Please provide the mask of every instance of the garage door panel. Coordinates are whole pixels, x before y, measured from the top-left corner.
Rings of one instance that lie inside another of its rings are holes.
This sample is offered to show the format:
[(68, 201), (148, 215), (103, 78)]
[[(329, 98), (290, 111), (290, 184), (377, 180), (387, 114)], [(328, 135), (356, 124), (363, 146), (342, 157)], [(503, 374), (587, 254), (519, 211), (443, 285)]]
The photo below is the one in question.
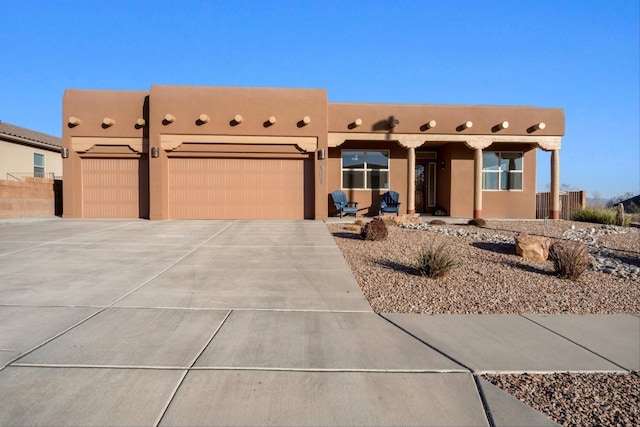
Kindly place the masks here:
[(268, 159), (212, 158), (206, 159), (174, 158), (169, 160), (169, 200), (170, 217), (176, 219), (304, 219), (304, 208), (304, 159)]
[(144, 206), (147, 202), (142, 189), (145, 183), (143, 167), (140, 160), (135, 158), (123, 159), (113, 159), (105, 158), (93, 159), (82, 159), (82, 197), (83, 217), (92, 218), (137, 218), (144, 215)]

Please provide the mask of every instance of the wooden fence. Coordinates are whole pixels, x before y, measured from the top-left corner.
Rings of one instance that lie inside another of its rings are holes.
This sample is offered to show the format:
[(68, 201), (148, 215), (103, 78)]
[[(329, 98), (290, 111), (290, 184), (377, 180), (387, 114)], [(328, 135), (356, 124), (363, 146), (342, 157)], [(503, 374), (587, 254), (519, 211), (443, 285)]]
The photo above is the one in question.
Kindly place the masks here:
[[(573, 213), (578, 210), (586, 208), (586, 193), (583, 191), (569, 191), (565, 192), (560, 192), (560, 219), (571, 220)], [(551, 192), (536, 193), (536, 219), (542, 219), (549, 218), (549, 214), (551, 206)]]

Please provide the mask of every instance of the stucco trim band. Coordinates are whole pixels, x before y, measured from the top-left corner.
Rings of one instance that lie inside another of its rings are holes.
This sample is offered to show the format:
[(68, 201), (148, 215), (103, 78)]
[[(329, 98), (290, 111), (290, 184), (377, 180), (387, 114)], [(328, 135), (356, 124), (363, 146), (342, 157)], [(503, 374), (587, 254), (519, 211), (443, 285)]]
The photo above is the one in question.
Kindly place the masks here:
[(294, 145), (304, 152), (316, 152), (318, 144), (318, 137), (291, 137), (269, 136), (241, 136), (219, 135), (195, 135), (173, 134), (164, 134), (160, 136), (160, 144), (165, 151), (174, 151), (184, 143), (207, 144), (249, 144), (280, 145), (285, 144), (290, 145)]
[(328, 134), (328, 146), (333, 148), (339, 146), (348, 140), (365, 141), (395, 141), (405, 148), (417, 148), (426, 143), (431, 142), (445, 143), (452, 142), (456, 142), (465, 143), (468, 147), (473, 148), (480, 147), (485, 148), (492, 144), (497, 142), (512, 143), (537, 144), (540, 148), (547, 151), (561, 149), (561, 136), (520, 136), (498, 135), (460, 135), (438, 134), (423, 135), (411, 134), (379, 133), (341, 133), (333, 132)]
[(99, 145), (106, 146), (127, 146), (132, 150), (138, 153), (143, 153), (143, 138), (112, 137), (71, 137), (71, 147), (74, 152), (86, 152)]

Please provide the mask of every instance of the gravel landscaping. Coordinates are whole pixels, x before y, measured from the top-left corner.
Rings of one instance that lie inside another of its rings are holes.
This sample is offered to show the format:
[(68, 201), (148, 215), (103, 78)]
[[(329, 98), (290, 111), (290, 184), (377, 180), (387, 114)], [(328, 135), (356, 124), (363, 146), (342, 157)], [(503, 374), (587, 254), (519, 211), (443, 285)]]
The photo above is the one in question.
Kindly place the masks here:
[[(542, 221), (489, 221), (486, 227), (462, 225), (430, 226), (423, 224), (408, 224), (401, 226), (390, 226), (388, 238), (383, 241), (362, 241), (354, 224), (327, 224), (361, 288), (375, 312), (484, 314), (491, 313), (589, 314), (594, 313), (640, 313), (640, 229), (596, 225), (566, 221), (550, 221), (546, 224)], [(592, 265), (578, 282), (554, 277), (552, 261), (533, 261), (517, 256), (514, 251), (514, 236), (524, 232), (553, 239), (580, 240), (588, 244)], [(458, 264), (448, 275), (437, 280), (423, 277), (417, 269), (417, 253), (421, 247), (443, 244), (454, 253)]]
[[(383, 241), (365, 241), (360, 238), (358, 227), (353, 224), (328, 223), (328, 227), (364, 294), (374, 311), (380, 313), (467, 314), (507, 313), (572, 314), (595, 314), (640, 313), (640, 229), (562, 221), (490, 221), (483, 227), (456, 224), (433, 226), (422, 223), (389, 226), (388, 238)], [(622, 374), (576, 374), (560, 373), (551, 375), (486, 375), (488, 380), (563, 425), (640, 425), (638, 395), (640, 380), (638, 373)], [(590, 254), (590, 267), (577, 282), (554, 276), (552, 261), (527, 260), (515, 254), (514, 237), (521, 233), (549, 237), (551, 241), (564, 240), (579, 241), (586, 244)], [(417, 268), (417, 253), (421, 247), (443, 244), (454, 254), (457, 264), (447, 275), (438, 279), (423, 277)]]

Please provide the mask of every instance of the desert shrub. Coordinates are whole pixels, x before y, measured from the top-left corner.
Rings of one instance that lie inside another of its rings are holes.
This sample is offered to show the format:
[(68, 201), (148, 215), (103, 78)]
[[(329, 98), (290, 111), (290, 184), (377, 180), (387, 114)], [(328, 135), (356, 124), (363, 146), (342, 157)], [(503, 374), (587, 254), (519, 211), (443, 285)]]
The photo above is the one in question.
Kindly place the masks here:
[(589, 265), (589, 257), (587, 247), (582, 242), (563, 241), (559, 242), (555, 242), (550, 246), (549, 253), (549, 259), (553, 262), (555, 273), (561, 278), (566, 278), (572, 280), (577, 280), (585, 272)]
[(418, 253), (418, 270), (424, 275), (431, 278), (438, 278), (445, 275), (458, 264), (454, 251), (449, 250), (445, 244), (434, 246), (433, 244), (429, 246), (423, 246)]
[[(576, 221), (602, 224), (611, 225), (616, 225), (616, 209), (602, 208), (586, 207), (588, 208), (576, 210), (571, 218)], [(625, 215), (623, 226), (628, 226), (631, 221), (631, 216)]]
[(448, 224), (445, 221), (437, 219), (436, 219), (429, 222), (430, 225), (435, 225), (440, 226)]
[(388, 231), (387, 227), (385, 223), (381, 218), (376, 217), (363, 227), (361, 231), (361, 237), (366, 240), (374, 240), (372, 241), (384, 240), (388, 235)]
[(360, 218), (359, 218), (354, 221), (354, 223), (355, 225), (360, 226), (364, 226), (366, 225), (366, 221), (364, 219)]
[(476, 218), (469, 220), (468, 225), (476, 226), (479, 227), (483, 227), (487, 225), (487, 223), (484, 219), (480, 218)]
[(360, 232), (361, 231), (361, 227), (359, 225), (353, 224), (349, 224), (345, 226), (344, 227), (345, 230)]
[(395, 220), (396, 216), (384, 215), (382, 216), (377, 218), (387, 226), (393, 226), (397, 224)]

